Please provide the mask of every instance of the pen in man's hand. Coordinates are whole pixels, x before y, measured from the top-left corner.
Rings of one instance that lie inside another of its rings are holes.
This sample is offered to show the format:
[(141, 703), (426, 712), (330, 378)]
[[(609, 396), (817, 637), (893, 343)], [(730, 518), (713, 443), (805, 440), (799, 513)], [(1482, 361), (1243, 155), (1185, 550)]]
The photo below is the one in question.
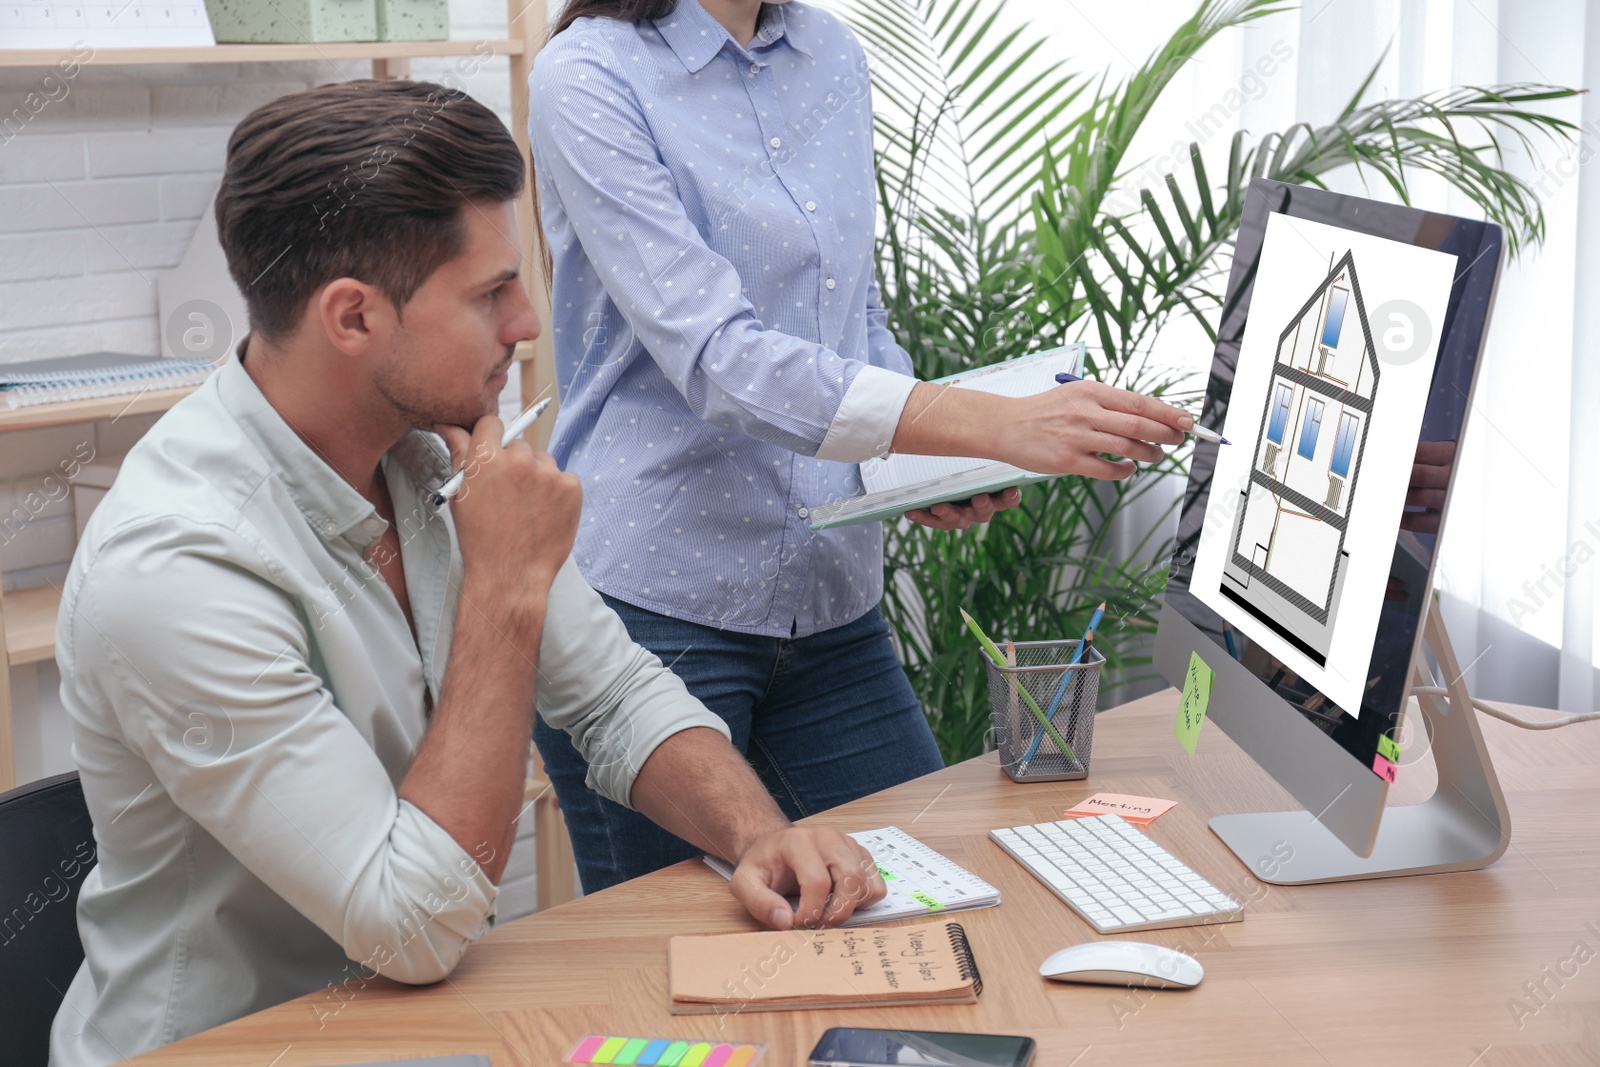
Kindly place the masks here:
[[(548, 397), (531, 405), (518, 415), (505, 429), (501, 448), (507, 447), (524, 433), (547, 409), (554, 399)], [(442, 507), (446, 500), (459, 491), (465, 479), (465, 468), (457, 472), (441, 486), (431, 497), (434, 508)]]
[[(1214, 444), (1227, 445), (1231, 443), (1217, 432), (1203, 427), (1196, 423), (1189, 432), (1200, 439)], [(1065, 372), (1055, 374), (1055, 379), (1058, 384), (1067, 384), (1084, 380), (1081, 377)]]

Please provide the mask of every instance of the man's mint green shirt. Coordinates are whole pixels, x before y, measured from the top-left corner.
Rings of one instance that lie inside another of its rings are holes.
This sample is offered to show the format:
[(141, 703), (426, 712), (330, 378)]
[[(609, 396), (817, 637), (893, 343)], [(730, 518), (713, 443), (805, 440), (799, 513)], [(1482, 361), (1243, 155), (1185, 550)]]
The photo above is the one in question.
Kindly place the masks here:
[[(66, 582), (56, 641), (62, 689), (99, 855), (78, 900), (78, 924), (86, 955), (54, 1023), (51, 1064), (64, 1067), (112, 1063), (302, 994), (378, 974), (412, 984), (440, 980), (493, 922), (496, 889), (479, 866), (489, 848), (465, 849), (421, 810), (396, 796), (444, 685), (463, 569), (448, 511), (434, 513), (424, 498), (449, 475), (448, 457), (438, 437), (413, 431), (385, 456), (382, 469), (395, 506), (415, 638), (389, 586), (365, 556), (388, 526), (372, 505), (293, 432), (233, 358), (205, 386), (173, 408), (134, 448), (84, 533)], [(663, 738), (688, 727), (726, 730), (652, 654), (636, 644), (568, 559), (552, 587), (539, 659), (538, 706), (547, 721), (568, 731), (591, 767), (590, 787), (625, 805), (638, 769)], [(331, 1014), (349, 995), (327, 997)]]

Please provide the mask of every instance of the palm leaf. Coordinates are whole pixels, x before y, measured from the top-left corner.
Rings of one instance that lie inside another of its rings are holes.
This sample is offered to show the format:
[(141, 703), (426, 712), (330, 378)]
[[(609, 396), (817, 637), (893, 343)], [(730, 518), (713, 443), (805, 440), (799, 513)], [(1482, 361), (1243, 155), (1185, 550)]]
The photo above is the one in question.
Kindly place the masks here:
[[(1122, 82), (1098, 81), (1045, 60), (1044, 42), (1019, 29), (997, 32), (1000, 0), (857, 0), (848, 17), (873, 59), (880, 222), (879, 282), (894, 334), (912, 355), (918, 377), (931, 378), (1079, 338), (1090, 341), (1090, 371), (1105, 380), (1182, 403), (1195, 396), (1184, 372), (1149, 358), (1159, 331), (1179, 317), (1194, 318), (1210, 335), (1249, 181), (1256, 176), (1313, 185), (1346, 165), (1404, 200), (1417, 171), (1441, 175), (1504, 227), (1514, 250), (1541, 239), (1544, 225), (1536, 195), (1503, 168), (1502, 139), (1530, 148), (1535, 136), (1565, 137), (1573, 127), (1530, 109), (1572, 93), (1549, 85), (1461, 88), (1414, 99), (1364, 103), (1376, 66), (1334, 120), (1318, 127), (1301, 124), (1256, 140), (1236, 134), (1215, 185), (1197, 144), (1184, 165), (1149, 189), (1131, 189), (1127, 149), (1176, 72), (1222, 31), (1285, 9), (1279, 0), (1204, 0), (1164, 45)], [(981, 747), (989, 722), (986, 670), (955, 609), (964, 607), (998, 639), (1057, 638), (1078, 633), (1094, 603), (1108, 603), (1100, 641), (1112, 676), (1129, 682), (1152, 677), (1148, 643), (1165, 578), (1176, 499), (1144, 519), (1123, 551), (1113, 551), (1131, 509), (1185, 470), (1175, 454), (1121, 484), (1062, 477), (1027, 488), (1021, 506), (967, 532), (949, 533), (903, 523), (885, 527), (885, 609), (908, 672), (947, 759), (966, 758)]]

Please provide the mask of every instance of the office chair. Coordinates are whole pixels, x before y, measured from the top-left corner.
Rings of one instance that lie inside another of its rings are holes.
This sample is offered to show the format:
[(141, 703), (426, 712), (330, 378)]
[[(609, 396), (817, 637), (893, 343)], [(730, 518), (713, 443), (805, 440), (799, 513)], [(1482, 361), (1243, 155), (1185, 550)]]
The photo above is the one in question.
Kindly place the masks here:
[(5, 1061), (18, 1067), (43, 1067), (47, 1063), (50, 1028), (68, 987), (84, 957), (76, 923), (76, 901), (82, 880), (95, 863), (95, 840), (77, 772), (41, 779), (0, 795), (0, 917), (0, 1040), (6, 1049)]

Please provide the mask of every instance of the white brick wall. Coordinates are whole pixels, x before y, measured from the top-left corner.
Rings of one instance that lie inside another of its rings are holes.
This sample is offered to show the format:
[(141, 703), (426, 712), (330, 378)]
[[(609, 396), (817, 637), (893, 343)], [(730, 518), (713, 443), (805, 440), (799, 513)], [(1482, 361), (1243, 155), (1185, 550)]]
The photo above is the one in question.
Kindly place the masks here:
[[(48, 101), (22, 123), (13, 114), (29, 115), (23, 101), (40, 90), (41, 70), (0, 70), (0, 120), (11, 119), (0, 132), (0, 363), (108, 348), (153, 355), (158, 349), (154, 272), (176, 264), (220, 175), (228, 135), (237, 120), (268, 99), (334, 79), (370, 76), (370, 64), (358, 61), (297, 63), (115, 67), (90, 60)], [(509, 121), (511, 99), (506, 60), (467, 57), (414, 60), (413, 77), (458, 83)], [(457, 0), (451, 10), (451, 35), (461, 40), (504, 37), (506, 8), (497, 0)], [(0, 446), (0, 479), (12, 469)], [(62, 282), (32, 289), (37, 282)]]
[[(267, 99), (328, 81), (371, 75), (367, 62), (116, 67), (88, 61), (55, 98), (20, 123), (14, 114), (39, 87), (44, 70), (0, 70), (0, 363), (111, 349), (145, 355), (159, 352), (155, 273), (177, 264), (219, 179), (228, 135), (236, 121)], [(117, 423), (0, 434), (0, 523), (81, 441), (93, 440), (98, 459), (123, 454), (153, 420), (129, 417)], [(19, 758), (24, 779), (71, 768), (53, 664), (12, 671)], [(0, 569), (7, 590), (61, 579), (75, 546), (71, 502), (52, 503), (13, 534), (0, 525)], [(413, 61), (412, 77), (456, 83), (511, 121), (506, 60), (466, 58)], [(451, 0), (451, 36), (460, 39), (502, 38), (507, 30), (502, 0)], [(525, 823), (502, 896), (502, 921), (533, 908), (531, 825)]]

